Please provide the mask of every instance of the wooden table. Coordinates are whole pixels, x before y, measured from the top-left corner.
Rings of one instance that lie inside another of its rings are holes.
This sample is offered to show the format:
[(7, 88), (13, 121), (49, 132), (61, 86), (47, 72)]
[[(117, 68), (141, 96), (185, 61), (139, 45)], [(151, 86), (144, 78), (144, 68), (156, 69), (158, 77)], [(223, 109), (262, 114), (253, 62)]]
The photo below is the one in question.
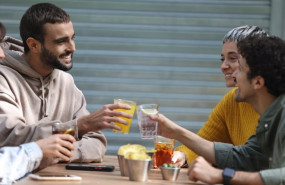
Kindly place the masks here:
[(82, 181), (37, 181), (33, 180), (28, 177), (26, 177), (15, 184), (18, 185), (63, 185), (68, 184), (97, 185), (95, 184), (102, 185), (129, 185), (133, 184), (137, 185), (142, 184), (157, 184), (161, 185), (168, 184), (176, 184), (180, 185), (185, 184), (202, 184), (200, 183), (195, 183), (188, 180), (187, 169), (183, 168), (180, 171), (178, 179), (174, 182), (163, 180), (161, 174), (160, 169), (151, 169), (150, 174), (149, 172), (148, 180), (145, 182), (130, 181), (128, 177), (121, 176), (118, 161), (116, 156), (105, 156), (103, 163), (93, 163), (96, 165), (114, 165), (116, 169), (112, 172), (87, 171), (68, 170), (64, 169), (66, 164), (57, 164), (44, 169), (37, 174), (70, 174), (77, 175), (82, 177)]

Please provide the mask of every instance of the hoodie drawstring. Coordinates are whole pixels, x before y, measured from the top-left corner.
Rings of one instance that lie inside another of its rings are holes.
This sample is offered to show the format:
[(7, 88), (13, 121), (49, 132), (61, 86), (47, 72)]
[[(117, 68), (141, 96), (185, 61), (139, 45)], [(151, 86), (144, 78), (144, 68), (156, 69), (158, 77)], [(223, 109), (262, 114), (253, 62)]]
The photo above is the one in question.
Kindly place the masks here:
[(42, 98), (43, 106), (42, 107), (43, 117), (47, 117), (48, 116), (47, 109), (47, 99), (45, 97), (45, 91), (44, 82), (42, 78), (40, 78), (41, 84)]

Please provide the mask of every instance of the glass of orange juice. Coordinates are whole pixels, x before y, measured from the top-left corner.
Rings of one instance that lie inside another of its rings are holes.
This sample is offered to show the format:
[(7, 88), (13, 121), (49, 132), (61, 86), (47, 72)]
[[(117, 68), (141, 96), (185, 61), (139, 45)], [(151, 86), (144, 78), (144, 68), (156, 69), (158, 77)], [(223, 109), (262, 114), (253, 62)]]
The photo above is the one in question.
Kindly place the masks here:
[(175, 140), (173, 139), (171, 139), (160, 136), (157, 135), (154, 139), (154, 147), (156, 151), (154, 154), (154, 159), (153, 164), (154, 168), (158, 168), (164, 164), (165, 163), (170, 164), (168, 163), (172, 163), (172, 157), (174, 149), (174, 144)]
[[(115, 111), (120, 111), (128, 113), (132, 115), (134, 115), (134, 114), (136, 107), (136, 103), (135, 101), (120, 99), (114, 99), (114, 104), (120, 103), (121, 104), (126, 104), (130, 106), (131, 108), (130, 110), (122, 109), (115, 109)], [(131, 125), (132, 119), (127, 118), (123, 117), (119, 117), (121, 118), (127, 121), (128, 121), (128, 125), (123, 124), (116, 122), (114, 122), (114, 124), (122, 128), (122, 130), (121, 131), (113, 129), (115, 130), (112, 131), (117, 132), (121, 132), (128, 135), (129, 131)]]

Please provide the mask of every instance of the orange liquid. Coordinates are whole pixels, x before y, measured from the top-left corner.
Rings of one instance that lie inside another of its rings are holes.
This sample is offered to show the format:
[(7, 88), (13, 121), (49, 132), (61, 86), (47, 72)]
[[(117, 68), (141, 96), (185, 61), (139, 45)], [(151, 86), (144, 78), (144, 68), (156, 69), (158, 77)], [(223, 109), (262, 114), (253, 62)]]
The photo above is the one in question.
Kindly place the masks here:
[[(132, 120), (132, 119), (127, 118), (123, 117), (119, 117), (121, 118), (127, 121), (128, 121), (128, 125), (126, 125), (116, 122), (114, 124), (119, 126), (123, 129), (121, 131), (115, 130), (112, 131), (117, 132), (121, 132), (126, 134), (129, 133), (130, 128)], [(115, 109), (115, 111), (120, 111), (128, 113), (134, 115), (135, 110), (136, 106), (136, 104), (128, 104), (132, 107), (131, 108), (130, 110), (122, 109)]]
[(156, 151), (154, 155), (154, 160), (153, 165), (155, 168), (159, 168), (161, 166), (165, 163), (170, 164), (168, 163), (172, 163), (172, 159), (173, 149), (173, 145), (169, 143), (155, 143), (154, 146)]

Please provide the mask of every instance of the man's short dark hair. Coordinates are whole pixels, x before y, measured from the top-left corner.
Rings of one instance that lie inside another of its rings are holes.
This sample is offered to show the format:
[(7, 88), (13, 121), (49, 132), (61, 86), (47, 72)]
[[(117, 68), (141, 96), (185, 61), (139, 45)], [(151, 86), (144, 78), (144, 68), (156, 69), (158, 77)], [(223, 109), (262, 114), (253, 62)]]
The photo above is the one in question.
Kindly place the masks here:
[(62, 9), (50, 3), (40, 3), (32, 6), (26, 11), (21, 20), (20, 25), (20, 34), (23, 41), (25, 53), (29, 51), (29, 48), (26, 42), (26, 40), (30, 37), (34, 38), (42, 43), (44, 43), (45, 30), (43, 29), (45, 24), (48, 23), (54, 24), (55, 23), (67, 23), (71, 20), (70, 19), (69, 15)]
[(269, 93), (273, 94), (274, 96), (278, 96), (285, 93), (285, 41), (277, 37), (273, 36), (268, 37), (262, 36), (263, 37), (257, 36), (253, 37), (249, 37), (245, 39), (238, 43), (238, 49), (240, 53), (246, 60), (248, 67), (249, 65), (248, 79), (251, 79), (259, 75), (263, 77), (265, 81), (265, 85), (267, 88)]

